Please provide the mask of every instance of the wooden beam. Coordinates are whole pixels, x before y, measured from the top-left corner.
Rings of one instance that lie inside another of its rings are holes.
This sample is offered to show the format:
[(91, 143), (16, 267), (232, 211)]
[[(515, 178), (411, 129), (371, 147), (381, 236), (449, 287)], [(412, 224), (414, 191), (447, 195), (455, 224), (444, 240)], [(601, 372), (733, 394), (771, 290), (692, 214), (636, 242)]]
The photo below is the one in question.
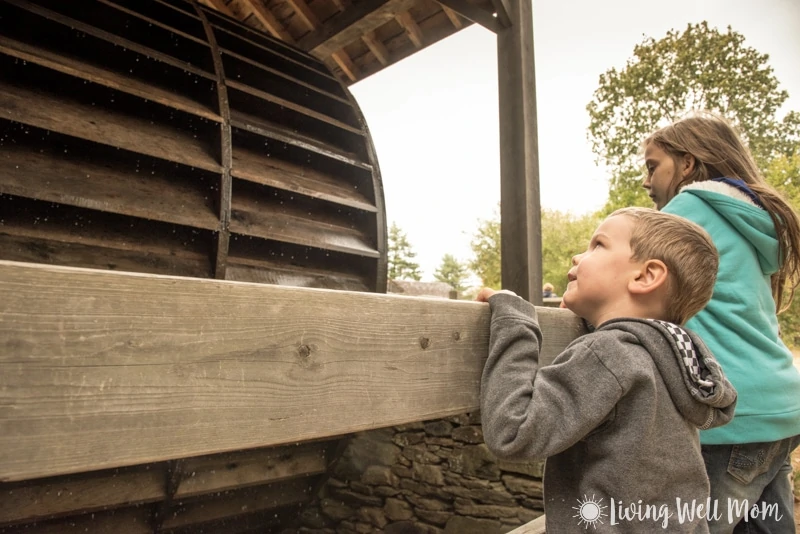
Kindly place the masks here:
[(511, 24), (511, 20), (509, 14), (510, 7), (509, 6), (508, 0), (492, 0), (492, 4), (494, 7), (496, 17), (500, 24), (504, 28), (508, 28)]
[(395, 18), (398, 13), (406, 11), (416, 4), (416, 0), (366, 0), (351, 6), (341, 13), (328, 20), (322, 27), (299, 40), (298, 46), (319, 58), (325, 58), (352, 42), (358, 39), (366, 32), (374, 30)]
[[(92, 512), (161, 501), (167, 498), (165, 484), (165, 463), (160, 463), (125, 469), (100, 471), (72, 477), (63, 477), (42, 481), (38, 479), (4, 490), (4, 498), (0, 500), (0, 525), (45, 520), (52, 517)], [(326, 442), (315, 442), (298, 445), (236, 452), (181, 460), (185, 476), (177, 480), (171, 500), (183, 499), (294, 478), (301, 478), (324, 473), (327, 467)]]
[(389, 52), (382, 42), (377, 39), (374, 31), (368, 31), (362, 37), (362, 39), (369, 49), (380, 63), (384, 66), (388, 65), (389, 61)]
[(436, 0), (440, 5), (451, 9), (465, 18), (483, 26), (489, 30), (496, 33), (502, 29), (501, 25), (493, 15), (493, 13), (473, 4), (468, 3), (466, 0)]
[(456, 29), (460, 29), (463, 27), (463, 23), (461, 19), (457, 13), (445, 5), (441, 5), (441, 7), (444, 12), (450, 20), (453, 25)]
[[(488, 348), (489, 306), (481, 303), (116, 272), (0, 261), (0, 481), (13, 481), (324, 438), (478, 410), (479, 381)], [(549, 361), (583, 331), (581, 321), (566, 309), (539, 308), (539, 319), (545, 334), (542, 361)]]
[(357, 81), (359, 77), (359, 71), (357, 67), (343, 49), (331, 54), (332, 58), (347, 77), (353, 82)]
[(238, 19), (235, 15), (230, 9), (224, 2), (223, 0), (202, 0), (202, 3), (230, 17), (234, 19)]
[(423, 48), (423, 33), (411, 15), (409, 11), (400, 12), (396, 17), (396, 19), (403, 28), (411, 41), (417, 49)]
[(536, 94), (532, 13), (532, 0), (510, 0), (512, 26), (498, 32), (498, 68), (501, 188), (501, 254), (502, 286), (511, 290), (537, 304), (541, 304), (542, 273), (541, 268), (541, 229)]
[(313, 31), (321, 25), (319, 20), (315, 14), (311, 10), (304, 0), (288, 0), (288, 2), (309, 31)]
[(506, 534), (545, 534), (545, 521), (546, 523), (545, 515), (543, 515), (530, 522), (520, 526), (509, 532)]
[(271, 35), (290, 44), (294, 44), (294, 40), (275, 16), (260, 0), (241, 0), (245, 6), (249, 7), (254, 15), (266, 28)]
[[(307, 5), (304, 0), (288, 0), (298, 16), (306, 26), (308, 30), (313, 32), (321, 26), (320, 21)], [(332, 58), (351, 82), (357, 81), (359, 77), (359, 73), (358, 69), (350, 57), (344, 49), (342, 49), (331, 54)]]

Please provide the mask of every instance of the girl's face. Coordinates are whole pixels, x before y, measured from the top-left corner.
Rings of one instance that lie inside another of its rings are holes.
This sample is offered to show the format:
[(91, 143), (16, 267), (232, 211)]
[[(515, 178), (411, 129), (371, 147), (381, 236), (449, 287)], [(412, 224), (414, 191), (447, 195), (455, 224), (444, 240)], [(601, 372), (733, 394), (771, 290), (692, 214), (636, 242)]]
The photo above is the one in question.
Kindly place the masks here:
[(657, 210), (661, 210), (676, 194), (675, 188), (681, 177), (681, 173), (672, 157), (654, 143), (649, 143), (645, 151), (645, 163), (647, 170), (647, 174), (642, 186), (648, 190), (649, 195), (655, 204)]

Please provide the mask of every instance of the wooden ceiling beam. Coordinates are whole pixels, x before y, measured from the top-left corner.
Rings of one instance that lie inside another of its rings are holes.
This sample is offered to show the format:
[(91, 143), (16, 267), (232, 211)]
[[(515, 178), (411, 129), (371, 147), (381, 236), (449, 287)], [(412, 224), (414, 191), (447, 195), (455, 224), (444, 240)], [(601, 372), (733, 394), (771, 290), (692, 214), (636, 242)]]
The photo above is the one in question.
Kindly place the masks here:
[(387, 66), (389, 63), (389, 51), (382, 42), (378, 40), (374, 31), (368, 31), (362, 37), (362, 39), (372, 53), (381, 64), (383, 66)]
[(510, 11), (509, 7), (508, 0), (492, 0), (492, 4), (494, 7), (497, 18), (500, 24), (503, 28), (507, 28), (511, 26)]
[(282, 40), (290, 44), (294, 44), (294, 40), (291, 36), (277, 19), (273, 13), (259, 0), (241, 0), (244, 5), (250, 8), (255, 17), (261, 22), (272, 36)]
[(395, 18), (397, 14), (406, 11), (416, 4), (417, 0), (365, 0), (360, 3), (352, 5), (341, 13), (328, 20), (317, 30), (299, 40), (298, 46), (304, 50), (320, 58), (328, 57), (348, 44), (360, 38), (364, 33), (374, 30)]
[(223, 0), (201, 0), (201, 4), (202, 3), (230, 17), (235, 19), (237, 18), (227, 5), (225, 4)]
[(300, 19), (302, 21), (309, 31), (313, 31), (322, 25), (316, 15), (312, 12), (307, 3), (303, 0), (288, 0), (288, 2)]
[(416, 23), (409, 11), (400, 12), (396, 17), (396, 19), (404, 29), (409, 38), (418, 50), (419, 49), (423, 48), (423, 34), (420, 28)]
[[(287, 0), (299, 18), (311, 33), (319, 28), (322, 25), (317, 17), (311, 10), (305, 0)], [(359, 70), (350, 57), (344, 49), (332, 53), (331, 57), (336, 63), (351, 82), (357, 81), (359, 76)]]
[(444, 12), (450, 20), (454, 27), (459, 30), (464, 26), (462, 21), (458, 14), (447, 6), (441, 5), (441, 7)]
[(347, 53), (341, 50), (331, 54), (331, 58), (336, 62), (346, 76), (353, 82), (357, 81), (359, 77), (359, 70)]
[(441, 6), (449, 8), (465, 18), (483, 26), (491, 31), (495, 33), (502, 29), (501, 23), (495, 18), (493, 13), (476, 5), (468, 3), (466, 0), (436, 0)]

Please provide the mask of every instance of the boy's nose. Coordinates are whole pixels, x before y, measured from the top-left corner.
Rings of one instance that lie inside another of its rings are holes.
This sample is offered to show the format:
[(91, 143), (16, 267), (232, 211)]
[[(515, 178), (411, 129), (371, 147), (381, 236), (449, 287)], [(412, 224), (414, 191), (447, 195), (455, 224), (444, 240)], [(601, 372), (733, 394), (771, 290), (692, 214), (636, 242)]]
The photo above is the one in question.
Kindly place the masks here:
[(572, 257), (572, 264), (576, 266), (578, 265), (579, 260), (582, 255), (583, 254), (577, 254)]

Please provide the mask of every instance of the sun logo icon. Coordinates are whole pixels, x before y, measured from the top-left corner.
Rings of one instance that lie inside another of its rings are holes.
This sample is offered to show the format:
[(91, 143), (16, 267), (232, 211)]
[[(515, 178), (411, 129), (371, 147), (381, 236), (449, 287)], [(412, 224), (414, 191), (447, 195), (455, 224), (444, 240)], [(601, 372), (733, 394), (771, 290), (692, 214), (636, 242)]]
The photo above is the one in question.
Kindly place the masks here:
[(596, 500), (594, 495), (589, 499), (585, 494), (583, 500), (577, 499), (578, 503), (577, 507), (572, 508), (578, 512), (572, 517), (579, 518), (578, 526), (584, 525), (585, 530), (591, 525), (596, 530), (596, 523), (603, 523), (602, 518), (608, 515), (603, 511), (608, 507), (602, 505), (602, 498)]

